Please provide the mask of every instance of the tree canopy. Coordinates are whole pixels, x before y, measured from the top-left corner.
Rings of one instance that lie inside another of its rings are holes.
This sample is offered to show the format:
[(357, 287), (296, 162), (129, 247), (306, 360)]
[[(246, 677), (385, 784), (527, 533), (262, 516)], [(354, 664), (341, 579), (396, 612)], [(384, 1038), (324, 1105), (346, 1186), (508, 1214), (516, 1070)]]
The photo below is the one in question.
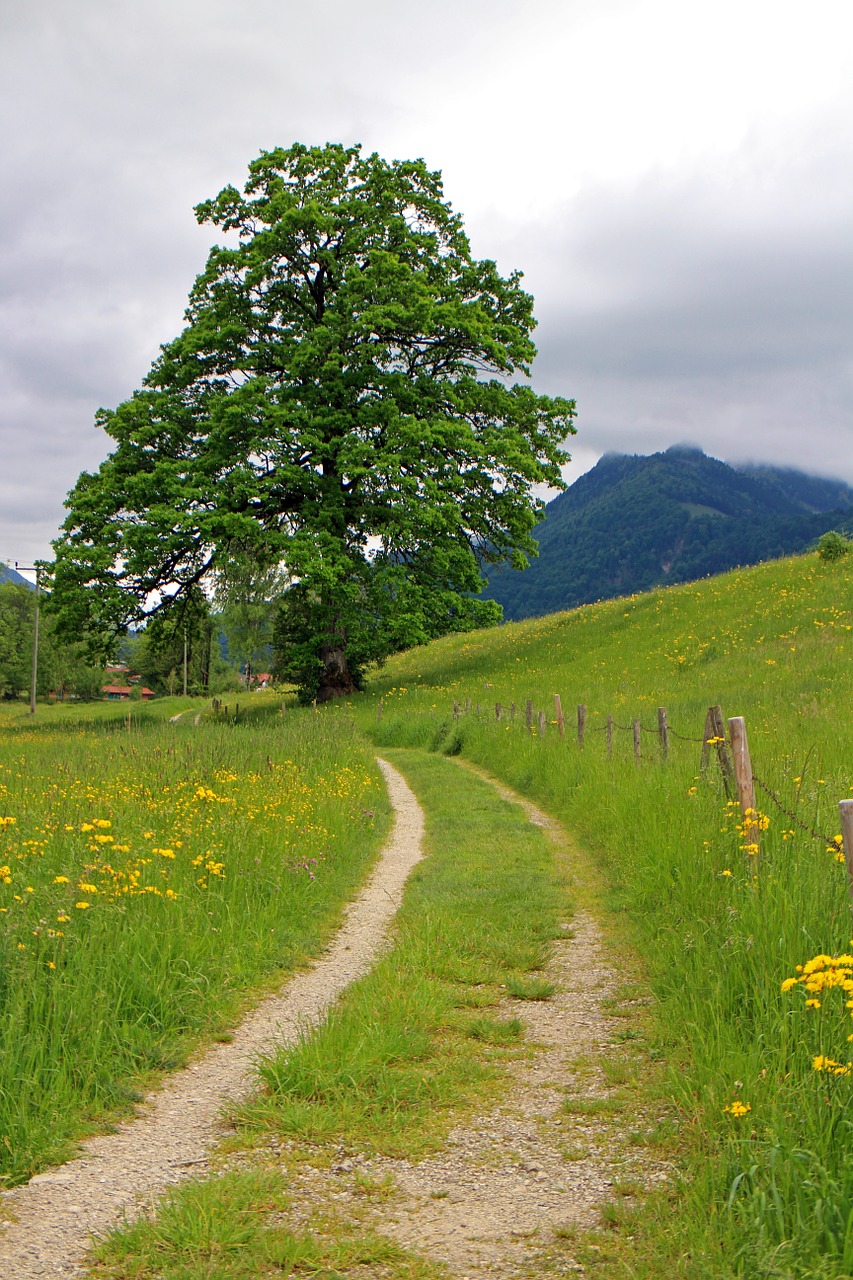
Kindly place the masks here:
[(576, 409), (572, 400), (536, 394), (528, 380), (533, 356), (533, 305), (517, 271), (502, 277), (493, 261), (474, 259), (460, 218), (444, 199), (441, 178), (421, 161), (391, 162), (333, 144), (265, 151), (251, 165), (243, 193), (231, 186), (196, 208), (197, 219), (223, 233), (190, 293), (183, 332), (163, 348), (139, 390), (113, 410), (99, 410), (96, 421), (117, 444), (96, 474), (82, 474), (67, 501), (69, 514), (56, 543), (52, 603), (66, 629), (106, 637), (152, 613), (175, 610), (238, 553), (289, 575), (279, 630), (279, 670), (312, 696), (331, 697), (358, 687), (363, 666), (396, 648), (500, 618), (498, 606), (471, 598), (481, 587), (480, 565), (509, 559), (520, 567), (536, 549), (530, 533), (541, 510), (534, 485), (562, 486), (560, 467)]

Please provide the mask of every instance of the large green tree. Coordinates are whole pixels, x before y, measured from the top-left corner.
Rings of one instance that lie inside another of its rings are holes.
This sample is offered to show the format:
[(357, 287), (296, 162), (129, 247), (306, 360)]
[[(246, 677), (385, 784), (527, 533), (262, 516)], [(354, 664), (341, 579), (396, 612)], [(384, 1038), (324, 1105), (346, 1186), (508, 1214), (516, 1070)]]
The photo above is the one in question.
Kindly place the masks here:
[(441, 632), (497, 620), (496, 606), (470, 599), (481, 587), (480, 565), (508, 559), (521, 566), (536, 549), (530, 533), (542, 506), (532, 496), (536, 485), (560, 486), (564, 441), (573, 430), (574, 402), (536, 394), (528, 380), (534, 349), (532, 299), (522, 288), (518, 271), (502, 277), (493, 261), (474, 259), (460, 218), (443, 198), (441, 178), (419, 161), (389, 163), (354, 146), (294, 147), (265, 152), (251, 164), (244, 192), (230, 186), (196, 209), (197, 218), (223, 233), (191, 291), (183, 333), (163, 348), (140, 390), (114, 410), (101, 410), (96, 419), (117, 445), (97, 474), (83, 474), (68, 499), (69, 515), (57, 543), (52, 602), (67, 629), (109, 635), (152, 612), (173, 610), (187, 593), (229, 562), (234, 548), (283, 567), (293, 584), (285, 599), (279, 669), (297, 676), (304, 693), (323, 698), (351, 692), (365, 663)]

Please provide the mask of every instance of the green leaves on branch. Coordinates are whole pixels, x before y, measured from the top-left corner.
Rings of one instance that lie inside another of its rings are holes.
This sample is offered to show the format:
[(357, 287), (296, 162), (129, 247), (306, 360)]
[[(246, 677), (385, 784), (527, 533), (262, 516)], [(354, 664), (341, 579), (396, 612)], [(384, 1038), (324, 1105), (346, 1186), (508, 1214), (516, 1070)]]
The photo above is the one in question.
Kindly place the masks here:
[[(296, 146), (264, 153), (251, 164), (244, 193), (230, 187), (197, 208), (197, 218), (224, 233), (191, 291), (183, 333), (165, 346), (138, 393), (98, 419), (117, 446), (96, 475), (83, 475), (69, 497), (69, 516), (56, 547), (54, 599), (68, 625), (113, 629), (174, 604), (238, 554), (283, 567), (292, 583), (280, 634), (319, 664), (319, 696), (347, 692), (349, 662), (360, 667), (404, 643), (483, 620), (467, 596), (480, 588), (479, 564), (511, 558), (520, 565), (536, 550), (530, 534), (540, 510), (533, 486), (560, 486), (565, 439), (573, 430), (574, 402), (537, 395), (526, 380), (534, 356), (532, 298), (521, 289), (519, 272), (502, 278), (494, 262), (474, 260), (459, 217), (444, 200), (440, 177), (419, 161), (389, 163), (357, 148)], [(294, 649), (281, 657), (282, 669), (304, 670)]]

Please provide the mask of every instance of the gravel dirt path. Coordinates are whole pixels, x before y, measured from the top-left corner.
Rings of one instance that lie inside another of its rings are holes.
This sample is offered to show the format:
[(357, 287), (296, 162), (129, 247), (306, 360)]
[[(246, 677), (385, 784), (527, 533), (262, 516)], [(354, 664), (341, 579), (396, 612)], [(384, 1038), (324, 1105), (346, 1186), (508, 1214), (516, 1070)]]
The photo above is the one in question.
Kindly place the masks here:
[[(630, 1088), (630, 1064), (621, 1041), (627, 1024), (614, 1005), (622, 981), (598, 922), (588, 910), (579, 910), (563, 926), (564, 936), (556, 940), (548, 965), (536, 976), (554, 983), (555, 992), (548, 1000), (504, 1000), (489, 1016), (521, 1017), (531, 1051), (507, 1066), (514, 1081), (505, 1102), (454, 1128), (441, 1152), (418, 1162), (364, 1155), (342, 1160), (329, 1171), (304, 1165), (291, 1185), (297, 1221), (304, 1207), (324, 1204), (342, 1215), (364, 1203), (363, 1181), (392, 1178), (396, 1193), (371, 1212), (372, 1225), (416, 1254), (446, 1266), (454, 1280), (520, 1280), (531, 1276), (585, 1274), (572, 1249), (575, 1232), (601, 1225), (601, 1209), (609, 1200), (626, 1204), (669, 1175), (666, 1165), (630, 1143), (626, 1129), (649, 1127), (651, 1117), (608, 1110), (618, 1092), (602, 1064), (624, 1063), (627, 1075), (619, 1081)], [(503, 798), (522, 806), (531, 822), (544, 828), (559, 858), (571, 868), (580, 856), (562, 826), (530, 802), (463, 761), (458, 763), (492, 783)], [(573, 1114), (563, 1106), (568, 1097), (576, 1104)]]
[(254, 1086), (253, 1062), (262, 1054), (296, 1041), (300, 1034), (318, 1025), (345, 987), (368, 971), (383, 946), (409, 872), (422, 856), (423, 814), (413, 794), (397, 770), (380, 760), (396, 816), (393, 832), (364, 890), (348, 908), (343, 926), (313, 968), (294, 977), (279, 995), (267, 999), (237, 1028), (231, 1043), (218, 1045), (147, 1098), (136, 1118), (120, 1126), (117, 1132), (86, 1141), (81, 1156), (59, 1168), (34, 1177), (29, 1183), (3, 1194), (3, 1208), (8, 1219), (0, 1235), (0, 1280), (37, 1280), (88, 1274), (83, 1259), (92, 1234), (99, 1234), (126, 1218), (133, 1218), (161, 1192), (184, 1177), (204, 1171), (208, 1154), (225, 1133), (220, 1117), (223, 1104), (248, 1094)]

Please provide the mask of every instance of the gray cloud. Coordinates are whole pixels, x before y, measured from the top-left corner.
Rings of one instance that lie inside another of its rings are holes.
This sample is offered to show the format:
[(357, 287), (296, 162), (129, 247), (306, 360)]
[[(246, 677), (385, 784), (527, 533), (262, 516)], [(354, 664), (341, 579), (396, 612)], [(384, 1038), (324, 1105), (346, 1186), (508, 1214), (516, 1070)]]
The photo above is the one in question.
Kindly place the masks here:
[[(62, 517), (62, 500), (82, 469), (96, 468), (110, 443), (92, 427), (95, 409), (122, 400), (139, 384), (160, 344), (178, 332), (189, 288), (212, 238), (195, 224), (192, 206), (245, 174), (246, 163), (263, 147), (293, 141), (358, 140), (389, 155), (419, 155), (446, 171), (448, 193), (466, 217), (476, 253), (525, 270), (540, 322), (535, 380), (541, 389), (577, 396), (580, 412), (573, 476), (608, 449), (646, 452), (689, 437), (719, 457), (773, 459), (853, 479), (850, 267), (853, 172), (845, 126), (831, 106), (781, 133), (766, 122), (747, 129), (736, 150), (659, 167), (620, 181), (579, 174), (570, 197), (530, 216), (518, 212), (518, 174), (531, 183), (523, 139), (535, 136), (550, 165), (571, 172), (576, 141), (593, 120), (567, 94), (558, 114), (515, 71), (527, 24), (559, 40), (566, 13), (585, 20), (602, 6), (533, 0), (527, 8), (496, 0), (484, 26), (479, 4), (439, 0), (429, 8), (387, 0), (307, 6), (281, 0), (248, 0), (238, 7), (220, 0), (44, 0), (39, 5), (7, 0), (0, 11), (0, 130), (5, 178), (0, 197), (0, 420), (4, 467), (0, 482), (0, 556), (28, 560), (45, 553)], [(497, 84), (518, 117), (514, 135), (487, 135)], [(611, 0), (614, 22), (626, 8)], [(536, 48), (523, 55), (536, 71)]]

